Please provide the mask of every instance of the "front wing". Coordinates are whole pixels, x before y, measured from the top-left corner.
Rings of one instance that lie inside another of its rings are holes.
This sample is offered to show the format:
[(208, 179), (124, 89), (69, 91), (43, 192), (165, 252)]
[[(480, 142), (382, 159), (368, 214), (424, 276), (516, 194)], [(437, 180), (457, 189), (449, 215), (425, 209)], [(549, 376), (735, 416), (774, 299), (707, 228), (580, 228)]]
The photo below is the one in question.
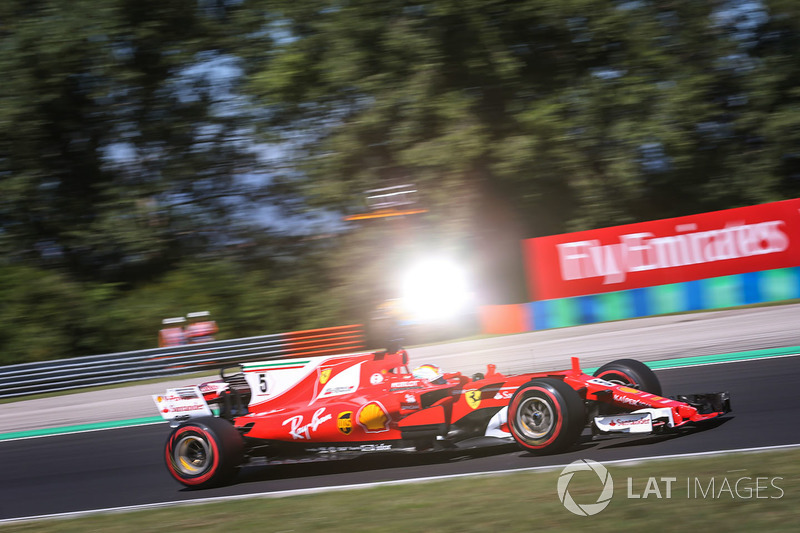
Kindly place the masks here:
[(679, 395), (675, 399), (663, 398), (653, 395), (643, 399), (652, 401), (653, 406), (640, 408), (628, 413), (620, 413), (607, 415), (595, 416), (592, 422), (594, 433), (626, 433), (637, 434), (659, 432), (713, 419), (731, 411), (729, 393), (723, 392), (705, 394)]

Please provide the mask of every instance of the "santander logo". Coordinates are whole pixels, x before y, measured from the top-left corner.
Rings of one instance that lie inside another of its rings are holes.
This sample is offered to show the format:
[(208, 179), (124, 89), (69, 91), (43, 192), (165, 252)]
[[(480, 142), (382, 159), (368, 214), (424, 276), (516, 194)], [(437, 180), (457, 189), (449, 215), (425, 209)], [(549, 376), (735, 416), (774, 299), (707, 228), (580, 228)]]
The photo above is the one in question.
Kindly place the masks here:
[(619, 419), (621, 418), (614, 419), (607, 425), (611, 426), (620, 426), (624, 427), (638, 425), (646, 425), (650, 423), (650, 419), (644, 417), (643, 418), (633, 419)]

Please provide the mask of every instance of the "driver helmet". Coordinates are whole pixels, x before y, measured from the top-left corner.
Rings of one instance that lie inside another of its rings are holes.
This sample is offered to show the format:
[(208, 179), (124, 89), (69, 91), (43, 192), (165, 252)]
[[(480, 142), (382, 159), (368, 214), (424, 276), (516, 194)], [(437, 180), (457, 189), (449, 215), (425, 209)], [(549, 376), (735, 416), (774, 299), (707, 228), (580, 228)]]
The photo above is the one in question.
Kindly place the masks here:
[(431, 364), (426, 364), (413, 369), (412, 374), (416, 379), (426, 380), (431, 383), (438, 384), (443, 384), (447, 381), (443, 378), (444, 374), (440, 368)]

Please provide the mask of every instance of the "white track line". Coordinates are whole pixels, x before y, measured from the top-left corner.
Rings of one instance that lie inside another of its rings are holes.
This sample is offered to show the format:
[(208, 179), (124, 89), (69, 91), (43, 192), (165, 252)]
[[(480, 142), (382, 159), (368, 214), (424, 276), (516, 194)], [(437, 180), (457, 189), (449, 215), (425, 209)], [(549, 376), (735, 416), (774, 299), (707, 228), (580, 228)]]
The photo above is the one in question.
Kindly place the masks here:
[[(564, 468), (568, 464), (559, 464), (525, 468), (483, 472), (477, 472), (368, 483), (322, 487), (219, 497), (215, 497), (100, 509), (5, 519), (0, 520), (0, 524), (4, 524), (43, 520), (79, 518), (92, 515), (121, 513), (181, 506), (198, 505), (261, 498), (282, 498), (294, 496), (351, 490), (362, 490), (370, 488), (421, 483), (482, 476), (495, 476), (523, 472), (551, 471)], [(602, 462), (603, 465), (622, 464), (635, 464), (658, 460), (680, 459), (721, 455), (733, 453), (752, 453), (793, 449), (800, 448), (800, 443), (793, 444), (701, 452), (622, 459)]]

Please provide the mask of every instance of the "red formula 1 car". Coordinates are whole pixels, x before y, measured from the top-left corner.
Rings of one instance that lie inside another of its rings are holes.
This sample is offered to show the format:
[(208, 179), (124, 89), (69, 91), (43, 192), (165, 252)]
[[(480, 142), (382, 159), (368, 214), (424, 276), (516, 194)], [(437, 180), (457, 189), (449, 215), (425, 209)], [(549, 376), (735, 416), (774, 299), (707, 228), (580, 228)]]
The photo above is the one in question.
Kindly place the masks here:
[(716, 418), (730, 411), (729, 393), (695, 394), (670, 399), (661, 396), (661, 387), (655, 373), (639, 361), (624, 359), (605, 364), (591, 376), (583, 373), (575, 357), (569, 370), (507, 376), (496, 372), (494, 365), (488, 365), (487, 372), (469, 378), (457, 373), (446, 374), (430, 364), (409, 370), (407, 353), (403, 349), (395, 353), (379, 352), (243, 363), (241, 372), (199, 386), (172, 389), (154, 399), (163, 417), (175, 426), (165, 445), (166, 468), (178, 481), (189, 487), (207, 487), (230, 481), (242, 464), (255, 457), (277, 458), (316, 455), (336, 457), (380, 451), (420, 451), (481, 444), (517, 442), (522, 448), (538, 454), (557, 453), (574, 445), (584, 428), (590, 425), (594, 433), (644, 433), (659, 432)]

